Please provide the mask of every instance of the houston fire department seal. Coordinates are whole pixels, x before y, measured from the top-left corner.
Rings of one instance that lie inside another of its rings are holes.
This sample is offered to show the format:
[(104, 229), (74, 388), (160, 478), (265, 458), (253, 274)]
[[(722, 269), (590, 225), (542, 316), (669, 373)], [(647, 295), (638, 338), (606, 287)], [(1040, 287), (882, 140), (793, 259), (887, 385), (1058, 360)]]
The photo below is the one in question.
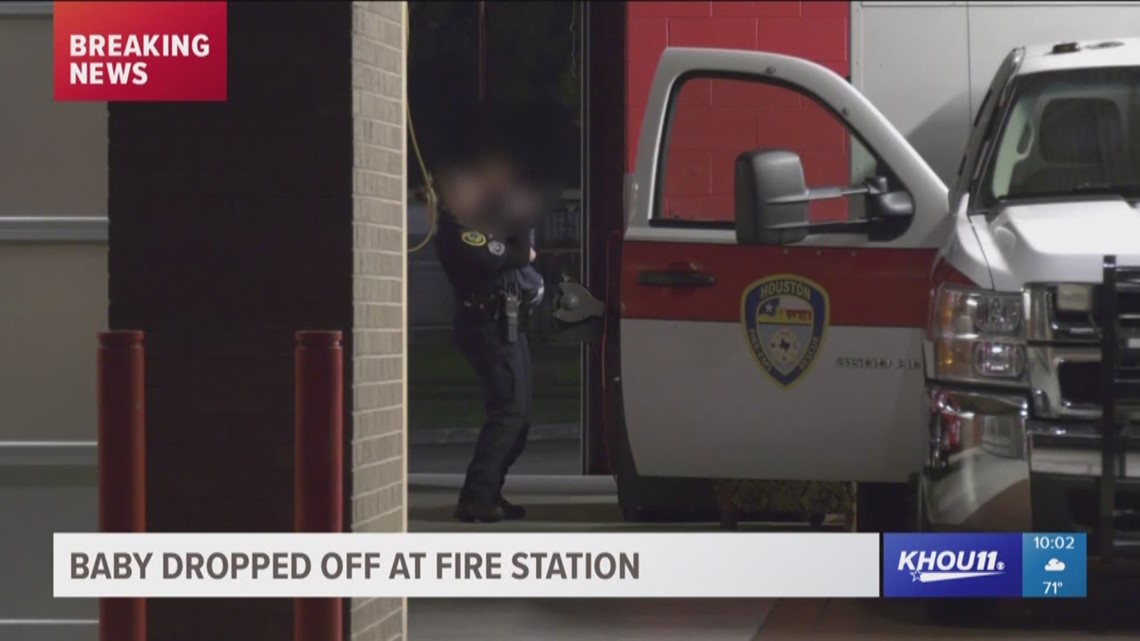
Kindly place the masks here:
[(806, 374), (821, 350), (829, 322), (829, 301), (827, 293), (821, 286), (810, 280), (790, 274), (778, 274), (754, 282), (743, 292), (741, 306), (742, 322), (746, 339), (759, 366), (777, 383), (786, 389)]

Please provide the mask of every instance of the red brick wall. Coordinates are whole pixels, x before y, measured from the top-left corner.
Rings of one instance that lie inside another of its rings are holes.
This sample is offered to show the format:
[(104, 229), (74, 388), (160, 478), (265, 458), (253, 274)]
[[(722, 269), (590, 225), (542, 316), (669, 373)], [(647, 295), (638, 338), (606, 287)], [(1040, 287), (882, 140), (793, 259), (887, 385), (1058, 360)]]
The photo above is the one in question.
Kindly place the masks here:
[[(783, 146), (798, 151), (803, 159), (808, 185), (846, 184), (850, 169), (845, 131), (819, 107), (785, 90), (761, 90), (735, 81), (718, 80), (714, 83), (691, 81), (682, 90), (674, 122), (665, 184), (667, 204), (665, 215), (690, 218), (732, 219), (732, 163), (737, 153), (754, 146)], [(770, 51), (812, 59), (847, 77), (849, 70), (849, 2), (628, 2), (627, 7), (627, 172), (634, 170), (637, 142), (650, 85), (661, 52), (668, 46), (727, 48)], [(842, 200), (813, 207), (812, 218), (840, 218), (846, 215)]]

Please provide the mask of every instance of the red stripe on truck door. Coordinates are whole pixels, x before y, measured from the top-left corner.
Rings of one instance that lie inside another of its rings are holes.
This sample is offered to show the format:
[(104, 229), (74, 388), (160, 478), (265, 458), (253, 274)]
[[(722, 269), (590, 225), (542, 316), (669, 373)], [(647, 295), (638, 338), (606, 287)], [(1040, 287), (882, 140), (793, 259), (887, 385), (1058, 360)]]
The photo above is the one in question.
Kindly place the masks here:
[[(746, 288), (759, 279), (781, 273), (793, 274), (815, 281), (828, 292), (831, 326), (923, 327), (927, 326), (927, 305), (931, 270), (937, 252), (933, 249), (864, 249), (809, 247), (754, 247), (720, 244), (626, 241), (623, 248), (622, 269), (622, 318), (717, 322), (740, 322), (741, 298)], [(705, 287), (673, 287), (640, 285), (638, 281), (638, 272), (677, 269), (683, 267), (711, 274), (716, 278), (715, 284)]]

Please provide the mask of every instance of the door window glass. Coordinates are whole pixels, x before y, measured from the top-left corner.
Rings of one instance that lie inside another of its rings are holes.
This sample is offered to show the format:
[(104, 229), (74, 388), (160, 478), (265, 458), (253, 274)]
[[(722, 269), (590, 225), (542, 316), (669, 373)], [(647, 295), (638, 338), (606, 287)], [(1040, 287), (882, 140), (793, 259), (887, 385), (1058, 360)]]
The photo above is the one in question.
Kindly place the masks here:
[[(673, 95), (666, 127), (654, 223), (682, 222), (718, 226), (731, 225), (734, 219), (734, 162), (741, 153), (758, 149), (785, 149), (796, 152), (802, 161), (806, 185), (810, 188), (858, 185), (871, 176), (888, 176), (891, 189), (901, 189), (897, 180), (853, 134), (843, 122), (816, 99), (789, 87), (760, 80), (695, 76), (683, 80)], [(862, 219), (864, 207), (862, 198), (838, 198), (811, 202), (808, 218), (814, 222)]]

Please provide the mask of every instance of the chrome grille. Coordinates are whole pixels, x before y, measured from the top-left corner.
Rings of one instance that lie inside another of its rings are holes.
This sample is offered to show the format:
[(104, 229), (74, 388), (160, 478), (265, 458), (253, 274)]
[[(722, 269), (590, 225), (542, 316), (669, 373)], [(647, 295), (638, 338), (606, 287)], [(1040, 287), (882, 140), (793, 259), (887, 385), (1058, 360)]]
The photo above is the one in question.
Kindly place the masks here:
[[(1100, 341), (1100, 327), (1104, 324), (1100, 308), (1101, 285), (1082, 285), (1089, 289), (1092, 310), (1085, 312), (1064, 311), (1057, 308), (1057, 284), (1038, 284), (1027, 287), (1025, 296), (1028, 339), (1032, 342), (1061, 343), (1078, 343)], [(1123, 293), (1120, 297), (1118, 313), (1122, 325), (1134, 328), (1140, 335), (1140, 291)]]
[[(1087, 285), (1092, 309), (1086, 312), (1062, 311), (1057, 306), (1058, 284), (1037, 284), (1026, 287), (1025, 298), (1027, 335), (1030, 345), (1030, 372), (1035, 415), (1045, 418), (1091, 419), (1100, 417), (1100, 407), (1103, 401), (1103, 379), (1100, 366), (1102, 314), (1099, 306), (1101, 285)], [(1140, 290), (1133, 292), (1123, 292), (1119, 299), (1118, 315), (1124, 341), (1140, 341)], [(1122, 366), (1140, 371), (1140, 359), (1135, 351), (1124, 350), (1121, 355), (1128, 355)]]
[(1063, 400), (1071, 405), (1100, 406), (1104, 400), (1102, 380), (1101, 363), (1097, 361), (1060, 363), (1057, 369), (1058, 382)]
[(1090, 313), (1060, 312), (1057, 308), (1057, 285), (1032, 285), (1026, 288), (1025, 298), (1027, 337), (1030, 342), (1047, 343), (1093, 343), (1099, 340), (1098, 325), (1094, 316)]

